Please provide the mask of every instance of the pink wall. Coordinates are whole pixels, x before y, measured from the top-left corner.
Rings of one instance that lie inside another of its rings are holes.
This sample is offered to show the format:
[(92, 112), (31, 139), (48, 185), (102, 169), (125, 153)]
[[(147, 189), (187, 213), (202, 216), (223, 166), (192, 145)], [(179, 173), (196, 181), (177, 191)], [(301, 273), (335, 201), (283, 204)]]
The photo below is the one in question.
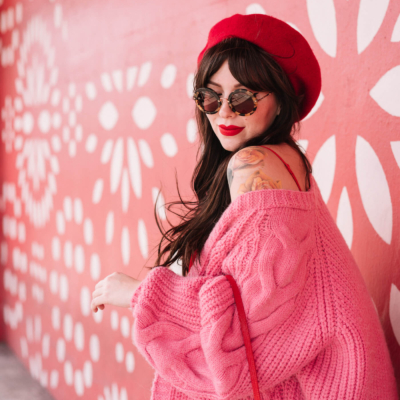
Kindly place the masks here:
[(190, 93), (197, 55), (204, 46), (209, 28), (220, 19), (235, 13), (265, 12), (295, 25), (307, 39), (321, 64), (323, 83), (321, 96), (311, 115), (303, 123), (299, 141), (306, 150), (324, 198), (364, 276), (380, 317), (397, 373), (400, 377), (400, 124), (400, 3), (394, 0), (347, 1), (319, 0), (297, 1), (293, 0), (249, 2), (204, 0), (199, 2), (181, 0), (157, 1), (22, 1), (0, 0), (0, 30), (1, 184), (0, 188), (1, 236), (0, 250), (2, 318), (0, 332), (31, 372), (58, 399), (76, 398), (109, 399), (109, 393), (115, 393), (114, 399), (148, 399), (153, 372), (132, 344), (131, 333), (133, 320), (128, 310), (106, 308), (104, 312), (94, 315), (90, 312), (90, 298), (95, 282), (114, 271), (121, 271), (142, 279), (154, 259), (152, 250), (160, 236), (153, 217), (154, 197), (162, 182), (163, 199), (176, 200), (174, 173), (176, 168), (183, 195), (190, 195), (189, 182), (194, 165), (197, 144), (193, 102)]

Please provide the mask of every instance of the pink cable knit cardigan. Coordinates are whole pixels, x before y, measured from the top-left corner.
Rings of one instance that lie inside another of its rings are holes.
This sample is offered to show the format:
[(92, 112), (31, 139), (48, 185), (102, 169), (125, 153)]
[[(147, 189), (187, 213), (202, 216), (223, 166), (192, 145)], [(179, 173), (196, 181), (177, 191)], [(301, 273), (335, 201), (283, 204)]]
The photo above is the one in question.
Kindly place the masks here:
[(249, 368), (238, 316), (230, 284), (223, 274), (231, 274), (239, 286), (248, 322), (261, 394), (264, 400), (337, 400), (393, 400), (398, 398), (393, 370), (381, 326), (371, 298), (355, 261), (322, 198), (316, 182), (311, 175), (311, 188), (306, 192), (287, 190), (263, 190), (245, 193), (234, 200), (225, 211), (210, 234), (200, 255), (187, 277), (181, 277), (165, 267), (155, 268), (149, 273), (132, 298), (134, 321), (134, 337), (137, 348), (156, 371), (151, 394), (153, 400), (192, 399), (253, 399)]

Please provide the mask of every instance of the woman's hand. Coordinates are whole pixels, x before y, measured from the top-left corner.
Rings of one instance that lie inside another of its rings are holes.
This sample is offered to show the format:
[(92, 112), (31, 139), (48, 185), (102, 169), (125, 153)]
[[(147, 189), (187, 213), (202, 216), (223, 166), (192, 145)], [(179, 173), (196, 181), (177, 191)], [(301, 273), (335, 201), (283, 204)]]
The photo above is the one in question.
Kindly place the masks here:
[(91, 307), (94, 313), (99, 309), (103, 310), (106, 304), (122, 307), (129, 308), (131, 299), (134, 293), (141, 283), (137, 280), (123, 273), (114, 272), (96, 284), (94, 292), (92, 294), (92, 298)]

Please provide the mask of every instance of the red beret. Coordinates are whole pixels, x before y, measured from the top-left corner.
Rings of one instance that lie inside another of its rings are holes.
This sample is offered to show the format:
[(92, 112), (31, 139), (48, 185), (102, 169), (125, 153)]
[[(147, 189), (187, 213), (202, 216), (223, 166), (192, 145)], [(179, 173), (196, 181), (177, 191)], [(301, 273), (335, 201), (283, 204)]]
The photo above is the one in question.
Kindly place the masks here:
[(304, 118), (311, 110), (318, 98), (321, 90), (321, 71), (317, 60), (313, 52), (305, 38), (296, 30), (286, 23), (278, 19), (271, 16), (260, 14), (254, 14), (246, 15), (236, 14), (218, 22), (210, 30), (207, 43), (205, 47), (198, 57), (198, 67), (206, 50), (212, 47), (223, 40), (230, 37), (236, 37), (244, 39), (257, 45), (265, 50), (272, 55), (286, 73), (297, 95), (303, 94), (304, 96), (300, 111), (300, 120)]

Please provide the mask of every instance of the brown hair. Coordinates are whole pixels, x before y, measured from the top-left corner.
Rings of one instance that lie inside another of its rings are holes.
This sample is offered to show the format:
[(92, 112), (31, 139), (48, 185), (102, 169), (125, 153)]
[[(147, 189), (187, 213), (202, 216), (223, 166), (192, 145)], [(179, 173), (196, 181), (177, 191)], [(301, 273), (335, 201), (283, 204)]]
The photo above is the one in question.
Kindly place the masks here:
[[(273, 91), (281, 108), (280, 114), (266, 131), (242, 144), (235, 152), (229, 152), (222, 147), (209, 122), (207, 116), (196, 107), (196, 116), (200, 144), (197, 155), (198, 161), (191, 179), (191, 184), (198, 201), (184, 201), (180, 194), (177, 180), (176, 184), (180, 201), (166, 203), (167, 210), (180, 217), (182, 221), (175, 227), (167, 220), (171, 228), (165, 232), (158, 220), (156, 208), (154, 210), (157, 226), (162, 234), (162, 238), (158, 246), (158, 256), (154, 266), (169, 266), (176, 261), (181, 260), (183, 276), (187, 275), (191, 254), (200, 253), (210, 233), (222, 214), (231, 202), (230, 193), (226, 173), (228, 164), (232, 156), (244, 147), (261, 145), (286, 143), (299, 152), (306, 168), (306, 180), (310, 186), (309, 175), (313, 171), (310, 163), (291, 135), (300, 129), (299, 112), (302, 96), (297, 96), (286, 74), (272, 56), (256, 45), (240, 38), (229, 38), (219, 43), (205, 52), (194, 79), (194, 89), (205, 87), (213, 74), (217, 72), (223, 63), (228, 60), (229, 68), (234, 78), (248, 89), (256, 91)], [(177, 213), (170, 210), (173, 205), (184, 206), (187, 212)], [(166, 255), (165, 261), (160, 260)], [(166, 245), (162, 248), (164, 240)]]

